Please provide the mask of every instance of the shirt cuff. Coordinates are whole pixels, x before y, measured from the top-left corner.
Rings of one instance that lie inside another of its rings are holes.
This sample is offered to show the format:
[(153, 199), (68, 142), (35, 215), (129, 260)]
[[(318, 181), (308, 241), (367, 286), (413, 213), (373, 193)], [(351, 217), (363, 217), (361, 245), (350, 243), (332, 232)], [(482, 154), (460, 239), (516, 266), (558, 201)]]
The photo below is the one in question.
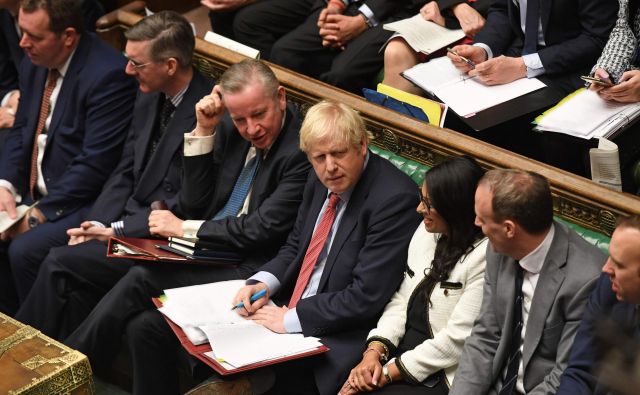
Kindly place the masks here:
[(484, 49), (487, 55), (487, 60), (493, 58), (493, 54), (492, 51), (488, 45), (481, 43), (476, 43), (472, 45), (482, 48), (483, 49)]
[(18, 92), (18, 90), (13, 90), (11, 91), (10, 91), (6, 94), (5, 95), (0, 102), (0, 107), (4, 107), (8, 105), (7, 104), (11, 96), (16, 92)]
[(197, 234), (199, 230), (205, 221), (203, 220), (186, 220), (182, 222), (183, 237), (188, 238), (193, 238), (197, 239)]
[(13, 185), (8, 180), (0, 179), (0, 187), (3, 187), (8, 189), (12, 194), (17, 204), (21, 202), (21, 195), (18, 194), (17, 191)]
[(278, 279), (272, 274), (268, 272), (264, 271), (260, 271), (246, 281), (247, 284), (253, 284), (259, 282), (266, 284), (268, 288), (270, 297), (272, 298), (274, 294), (278, 291), (280, 287), (280, 283)]
[(213, 151), (215, 133), (209, 136), (194, 136), (193, 131), (190, 133), (185, 133), (184, 138), (184, 156), (195, 156), (207, 154)]
[(297, 314), (296, 307), (287, 311), (284, 316), (284, 327), (287, 333), (301, 333), (302, 330), (299, 318)]
[(371, 27), (376, 27), (379, 23), (379, 22), (370, 8), (365, 4), (364, 4), (358, 8), (358, 11), (363, 14), (366, 18), (368, 22), (367, 24)]
[[(110, 225), (113, 231), (116, 236), (121, 236), (121, 237), (125, 236), (124, 231), (124, 223), (121, 219), (120, 221), (116, 221), (111, 223)], [(104, 226), (105, 225), (101, 226), (104, 227)], [(94, 222), (93, 220), (92, 223)]]
[(532, 78), (536, 77), (545, 73), (545, 70), (538, 53), (528, 54), (523, 56), (524, 63), (527, 68), (527, 78)]

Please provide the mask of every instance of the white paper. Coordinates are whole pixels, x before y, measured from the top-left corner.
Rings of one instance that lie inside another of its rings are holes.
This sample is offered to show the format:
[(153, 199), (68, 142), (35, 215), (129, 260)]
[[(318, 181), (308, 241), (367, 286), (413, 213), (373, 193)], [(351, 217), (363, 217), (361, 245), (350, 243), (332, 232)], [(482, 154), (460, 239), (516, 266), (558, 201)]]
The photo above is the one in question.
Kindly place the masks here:
[(21, 220), (25, 216), (29, 209), (35, 206), (35, 204), (31, 206), (23, 205), (16, 206), (17, 215), (15, 219), (11, 219), (8, 214), (6, 211), (0, 212), (0, 233), (1, 233), (7, 230), (12, 226)]
[(539, 122), (536, 129), (567, 134), (586, 139), (598, 137), (608, 137), (614, 132), (626, 126), (629, 122), (640, 114), (640, 103), (625, 104), (606, 101), (600, 98), (598, 94), (590, 90), (583, 90), (575, 95), (546, 115)]
[(230, 39), (224, 36), (215, 33), (211, 31), (209, 31), (205, 34), (204, 39), (206, 41), (218, 45), (225, 48), (254, 59), (260, 59), (260, 51), (236, 41)]
[(410, 69), (403, 72), (404, 76), (420, 87), (434, 94), (460, 116), (465, 117), (471, 116), (478, 112), (547, 86), (536, 78), (524, 78), (505, 84), (488, 86), (467, 75), (460, 73), (447, 57), (440, 57), (425, 63), (421, 63)]
[(413, 17), (382, 25), (385, 30), (393, 31), (399, 33), (395, 36), (401, 36), (412, 47), (414, 51), (429, 54), (458, 41), (465, 37), (465, 33), (460, 29), (452, 30), (441, 26), (431, 21), (426, 21), (419, 13)]
[(616, 144), (604, 138), (600, 138), (598, 148), (594, 148), (590, 149), (590, 157), (592, 180), (604, 186), (618, 191), (622, 191), (622, 183), (618, 148)]

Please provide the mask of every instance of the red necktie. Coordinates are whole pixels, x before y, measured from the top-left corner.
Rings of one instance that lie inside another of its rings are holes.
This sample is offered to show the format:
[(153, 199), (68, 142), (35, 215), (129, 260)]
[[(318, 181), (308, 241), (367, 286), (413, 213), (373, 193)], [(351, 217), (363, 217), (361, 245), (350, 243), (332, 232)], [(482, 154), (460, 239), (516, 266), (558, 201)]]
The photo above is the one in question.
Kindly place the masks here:
[(44, 129), (47, 117), (48, 117), (51, 105), (50, 100), (52, 93), (56, 85), (59, 74), (57, 69), (50, 69), (48, 77), (45, 87), (41, 103), (37, 127), (35, 133), (31, 162), (29, 190), (32, 197), (34, 197), (34, 192), (38, 174), (37, 170), (38, 154), (38, 138)]
[(313, 234), (304, 258), (300, 272), (291, 298), (288, 307), (293, 309), (300, 299), (308, 283), (320, 253), (325, 245), (336, 215), (336, 207), (340, 199), (337, 194), (331, 193), (329, 199), (329, 203), (320, 221)]

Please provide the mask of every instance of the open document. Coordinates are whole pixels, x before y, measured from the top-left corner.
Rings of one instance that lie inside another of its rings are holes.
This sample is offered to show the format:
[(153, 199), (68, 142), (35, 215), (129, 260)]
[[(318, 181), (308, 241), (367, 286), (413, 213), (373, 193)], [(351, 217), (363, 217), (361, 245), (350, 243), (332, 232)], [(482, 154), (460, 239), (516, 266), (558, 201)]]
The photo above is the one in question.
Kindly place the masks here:
[(465, 34), (462, 29), (451, 30), (441, 26), (431, 21), (427, 21), (419, 13), (413, 17), (382, 25), (385, 30), (393, 31), (397, 33), (395, 36), (399, 36), (405, 39), (414, 51), (429, 54), (456, 42), (465, 37)]
[(18, 222), (23, 219), (26, 214), (31, 208), (35, 207), (36, 204), (30, 206), (24, 205), (20, 205), (16, 206), (16, 211), (17, 215), (15, 219), (11, 219), (6, 211), (0, 212), (0, 233), (4, 232), (10, 228)]
[(590, 160), (592, 179), (593, 181), (611, 189), (622, 191), (622, 181), (618, 146), (614, 143), (604, 138), (599, 138), (599, 144), (597, 148), (590, 149)]
[[(188, 352), (202, 360), (221, 374), (235, 373), (239, 369), (250, 369), (268, 364), (329, 351), (317, 338), (304, 336), (300, 334), (278, 334), (262, 326), (244, 318), (231, 310), (233, 298), (239, 289), (245, 285), (245, 280), (234, 280), (165, 290), (165, 297), (159, 310), (169, 319), (173, 330), (179, 338), (186, 335), (189, 344), (182, 343)], [(210, 347), (202, 347), (208, 343)]]
[(640, 103), (628, 104), (604, 101), (596, 92), (582, 88), (566, 97), (555, 106), (536, 118), (537, 130), (541, 130), (562, 133), (581, 138), (588, 139), (602, 137), (607, 138), (630, 123), (634, 119), (640, 115)]
[(403, 72), (403, 76), (421, 88), (433, 94), (446, 104), (461, 117), (470, 117), (481, 111), (545, 87), (544, 83), (535, 78), (522, 78), (507, 84), (488, 86), (465, 74), (460, 73), (447, 57), (440, 57), (425, 63), (419, 64)]

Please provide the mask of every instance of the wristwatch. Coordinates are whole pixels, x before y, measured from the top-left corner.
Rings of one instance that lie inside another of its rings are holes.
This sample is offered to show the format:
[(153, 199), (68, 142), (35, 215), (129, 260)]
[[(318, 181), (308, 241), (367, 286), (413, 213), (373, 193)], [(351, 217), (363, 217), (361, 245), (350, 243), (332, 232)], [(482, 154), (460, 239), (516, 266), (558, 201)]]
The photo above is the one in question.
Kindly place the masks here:
[(40, 223), (38, 218), (37, 217), (30, 214), (27, 219), (29, 228), (32, 229), (36, 228)]
[(374, 22), (362, 12), (360, 10), (359, 14), (363, 17), (365, 22), (369, 29), (374, 27)]
[(387, 384), (389, 384), (393, 381), (389, 373), (388, 363), (382, 367), (382, 371), (383, 375), (387, 381)]

